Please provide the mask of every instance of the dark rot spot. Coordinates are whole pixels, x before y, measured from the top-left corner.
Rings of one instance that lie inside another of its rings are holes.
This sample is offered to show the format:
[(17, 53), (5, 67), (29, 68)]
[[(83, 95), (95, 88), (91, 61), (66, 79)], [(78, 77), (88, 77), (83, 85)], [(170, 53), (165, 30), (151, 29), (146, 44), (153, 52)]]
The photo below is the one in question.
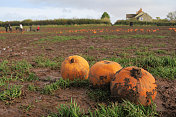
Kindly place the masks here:
[(99, 77), (100, 79), (101, 80), (107, 79), (107, 76), (101, 76)]
[(72, 58), (70, 61), (70, 63), (74, 63), (74, 59)]
[(124, 81), (125, 84), (123, 85), (127, 88), (132, 87), (132, 84), (131, 86), (129, 78), (125, 78)]
[(107, 61), (104, 61), (105, 64), (109, 64), (111, 62)]
[(113, 75), (112, 81), (115, 81), (116, 77), (114, 76)]
[(153, 94), (152, 92), (146, 92), (146, 96), (147, 94), (146, 99), (149, 100)]
[(129, 78), (125, 78), (125, 80), (124, 78), (125, 84), (129, 84), (130, 82)]
[(147, 99), (147, 103), (149, 103), (149, 99)]
[(142, 74), (141, 69), (137, 68), (133, 68), (130, 72), (131, 72), (131, 76), (137, 79), (141, 78), (142, 76)]

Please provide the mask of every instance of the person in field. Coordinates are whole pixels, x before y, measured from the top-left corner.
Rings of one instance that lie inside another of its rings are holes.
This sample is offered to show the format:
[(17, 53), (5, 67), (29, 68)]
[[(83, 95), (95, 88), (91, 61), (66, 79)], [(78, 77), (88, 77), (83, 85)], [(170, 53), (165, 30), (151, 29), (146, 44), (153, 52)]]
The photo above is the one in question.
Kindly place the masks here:
[(8, 26), (6, 24), (5, 27), (6, 32), (8, 32)]
[(8, 25), (9, 28), (9, 31), (12, 32), (12, 27), (9, 23), (9, 27)]
[(32, 31), (32, 25), (30, 25), (30, 31)]
[(23, 27), (21, 23), (20, 25), (20, 31), (22, 32), (23, 31)]
[(40, 29), (40, 26), (37, 27), (37, 33)]

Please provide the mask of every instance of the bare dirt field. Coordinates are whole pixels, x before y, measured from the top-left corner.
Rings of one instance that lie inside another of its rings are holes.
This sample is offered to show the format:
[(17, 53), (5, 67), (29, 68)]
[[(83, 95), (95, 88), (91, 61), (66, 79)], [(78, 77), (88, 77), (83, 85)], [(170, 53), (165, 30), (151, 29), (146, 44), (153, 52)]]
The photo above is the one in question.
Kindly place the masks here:
[[(0, 65), (6, 60), (8, 61), (8, 65), (15, 64), (15, 62), (24, 60), (30, 63), (31, 66), (29, 71), (37, 76), (38, 80), (33, 81), (13, 80), (9, 81), (9, 85), (21, 85), (22, 87), (20, 96), (9, 100), (0, 100), (0, 116), (5, 117), (13, 117), (32, 116), (30, 117), (47, 116), (52, 112), (56, 113), (58, 104), (70, 104), (71, 98), (76, 100), (80, 107), (86, 110), (95, 108), (98, 102), (89, 98), (87, 91), (88, 89), (84, 87), (71, 87), (62, 89), (60, 88), (56, 90), (51, 94), (42, 94), (40, 88), (44, 87), (45, 85), (53, 83), (61, 78), (60, 71), (60, 63), (67, 57), (73, 55), (79, 55), (85, 58), (91, 65), (100, 60), (115, 58), (138, 58), (151, 55), (161, 57), (165, 56), (176, 57), (176, 33), (174, 27), (139, 27), (117, 26), (43, 26), (39, 32), (30, 32), (24, 31), (23, 33), (17, 32), (7, 33), (3, 32), (4, 28), (1, 28), (0, 39)], [(176, 75), (172, 79), (154, 75), (153, 75), (156, 79), (158, 90), (157, 96), (155, 102), (160, 117), (172, 117), (176, 116)], [(53, 61), (58, 64), (54, 66), (43, 66), (37, 61), (41, 61), (41, 59)], [(39, 87), (39, 90), (32, 91), (28, 90), (30, 85), (34, 85), (35, 87)], [(5, 85), (0, 85), (0, 91), (4, 90)], [(17, 76), (15, 72), (12, 76)], [(10, 77), (9, 73), (6, 77)], [(4, 75), (0, 75), (1, 79)], [(99, 103), (106, 103), (102, 101)]]

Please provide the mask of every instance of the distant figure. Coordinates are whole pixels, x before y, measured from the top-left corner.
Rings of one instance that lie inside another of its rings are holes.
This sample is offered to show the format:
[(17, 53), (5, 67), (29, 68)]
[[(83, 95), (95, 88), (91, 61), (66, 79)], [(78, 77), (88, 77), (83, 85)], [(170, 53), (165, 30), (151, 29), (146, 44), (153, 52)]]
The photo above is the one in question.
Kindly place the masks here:
[(20, 30), (20, 27), (17, 27), (14, 29), (19, 30)]
[(9, 27), (8, 25), (9, 28), (9, 31), (12, 32), (12, 27), (9, 23)]
[(133, 22), (130, 22), (130, 26), (133, 27)]
[(5, 27), (6, 32), (8, 32), (8, 26), (6, 24)]
[(37, 33), (40, 29), (40, 26), (37, 27)]
[(32, 25), (30, 25), (30, 31), (32, 31)]
[(22, 32), (23, 31), (23, 27), (21, 23), (20, 25), (20, 31)]

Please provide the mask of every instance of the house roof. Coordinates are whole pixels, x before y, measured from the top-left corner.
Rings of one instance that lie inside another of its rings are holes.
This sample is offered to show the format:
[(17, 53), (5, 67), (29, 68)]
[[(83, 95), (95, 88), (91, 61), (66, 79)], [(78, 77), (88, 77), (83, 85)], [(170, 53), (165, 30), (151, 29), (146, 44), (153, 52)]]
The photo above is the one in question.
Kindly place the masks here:
[(137, 18), (141, 17), (141, 16), (145, 13), (143, 11), (139, 13), (134, 17)]
[(136, 14), (126, 14), (126, 18), (132, 18), (136, 16)]
[[(148, 15), (149, 16), (148, 14), (142, 11), (142, 8), (140, 8), (140, 10), (135, 13), (137, 14), (126, 14), (126, 18), (130, 18), (128, 19), (134, 18), (138, 19), (140, 17), (144, 15)], [(150, 17), (151, 17), (151, 16), (150, 15)]]

